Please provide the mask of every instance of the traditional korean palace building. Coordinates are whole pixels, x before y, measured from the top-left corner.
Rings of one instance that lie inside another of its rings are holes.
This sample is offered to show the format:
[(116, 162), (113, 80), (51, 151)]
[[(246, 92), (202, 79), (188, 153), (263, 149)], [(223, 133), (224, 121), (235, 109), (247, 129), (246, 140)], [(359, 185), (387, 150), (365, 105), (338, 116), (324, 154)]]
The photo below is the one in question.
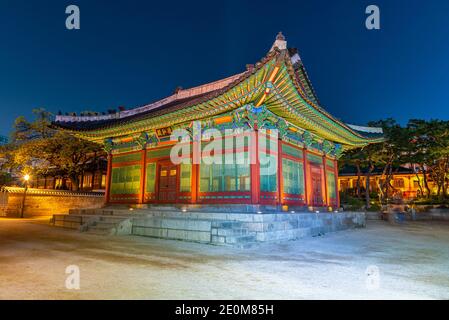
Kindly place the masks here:
[[(106, 184), (106, 202), (110, 204), (117, 203), (149, 204), (161, 203), (194, 204), (236, 204), (289, 206), (294, 207), (306, 206), (335, 208), (339, 206), (337, 159), (344, 150), (382, 141), (382, 129), (355, 126), (346, 124), (326, 112), (320, 104), (296, 49), (287, 48), (287, 42), (280, 32), (268, 54), (254, 65), (248, 65), (246, 71), (221, 80), (188, 89), (178, 89), (173, 95), (144, 106), (105, 115), (77, 116), (56, 116), (55, 125), (83, 138), (102, 144), (109, 154)], [(203, 156), (199, 163), (194, 161), (194, 151), (206, 147), (210, 138), (204, 133), (209, 129), (216, 129), (225, 136), (225, 129), (233, 129), (236, 133), (230, 148), (224, 141), (222, 150), (213, 152), (213, 156), (246, 160), (220, 163), (211, 163)], [(170, 157), (171, 148), (179, 142), (170, 140), (170, 135), (181, 128), (193, 138), (181, 141), (189, 146), (189, 152), (181, 164), (173, 163)], [(256, 156), (254, 161), (248, 161), (250, 151), (274, 161), (277, 170), (270, 170)], [(276, 148), (270, 147), (271, 131), (278, 131)], [(195, 141), (195, 128), (200, 134)], [(251, 138), (236, 139), (240, 136)], [(261, 144), (261, 139), (269, 142)]]

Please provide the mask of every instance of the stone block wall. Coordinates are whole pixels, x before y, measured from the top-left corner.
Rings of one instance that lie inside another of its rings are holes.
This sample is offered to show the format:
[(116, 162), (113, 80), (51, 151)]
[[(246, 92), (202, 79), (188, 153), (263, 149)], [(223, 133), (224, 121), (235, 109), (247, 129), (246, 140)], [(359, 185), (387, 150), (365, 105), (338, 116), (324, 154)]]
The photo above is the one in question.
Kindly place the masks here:
[(265, 214), (243, 213), (191, 212), (181, 213), (173, 211), (153, 212), (144, 216), (133, 219), (133, 225), (132, 234), (142, 236), (219, 244), (239, 244), (249, 242), (273, 242), (291, 240), (322, 235), (332, 232), (349, 229), (365, 227), (365, 214), (361, 212), (315, 213), (273, 213)]
[[(101, 208), (104, 204), (104, 193), (75, 192), (54, 190), (28, 189), (25, 200), (24, 213), (24, 217), (37, 216), (46, 216), (56, 214), (64, 214), (69, 212), (69, 209), (80, 208)], [(20, 217), (23, 198), (23, 188), (6, 188), (1, 193), (2, 200), (0, 207), (0, 216), (9, 217)]]

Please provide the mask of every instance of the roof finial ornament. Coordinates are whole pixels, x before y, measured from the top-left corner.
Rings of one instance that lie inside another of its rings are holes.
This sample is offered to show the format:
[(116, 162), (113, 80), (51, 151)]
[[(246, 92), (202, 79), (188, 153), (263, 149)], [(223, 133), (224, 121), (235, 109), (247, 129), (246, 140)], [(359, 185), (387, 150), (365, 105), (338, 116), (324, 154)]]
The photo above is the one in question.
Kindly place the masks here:
[(279, 31), (276, 37), (276, 40), (281, 40), (285, 41), (285, 38), (281, 31)]
[(270, 52), (274, 50), (275, 46), (276, 47), (280, 50), (286, 50), (287, 48), (287, 41), (285, 40), (285, 36), (281, 33), (283, 32), (279, 32), (276, 37), (276, 39), (272, 46), (270, 50)]

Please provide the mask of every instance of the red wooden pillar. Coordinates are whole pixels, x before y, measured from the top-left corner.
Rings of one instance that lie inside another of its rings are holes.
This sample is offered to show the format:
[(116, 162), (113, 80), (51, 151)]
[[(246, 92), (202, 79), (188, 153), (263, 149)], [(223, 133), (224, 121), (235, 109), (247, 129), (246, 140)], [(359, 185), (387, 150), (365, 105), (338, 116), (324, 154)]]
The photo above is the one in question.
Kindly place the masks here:
[(109, 203), (110, 199), (110, 195), (112, 170), (112, 153), (109, 152), (108, 154), (107, 161), (107, 166), (106, 181), (105, 200), (106, 204)]
[(145, 202), (145, 192), (146, 172), (146, 158), (147, 153), (146, 146), (144, 146), (141, 152), (142, 153), (141, 158), (141, 169), (140, 186), (140, 190), (139, 203), (142, 204)]
[(260, 200), (260, 172), (259, 149), (258, 131), (256, 127), (251, 133), (250, 146), (250, 162), (251, 184), (251, 204), (258, 204)]
[(339, 188), (338, 171), (338, 164), (337, 160), (334, 160), (334, 168), (335, 178), (336, 192), (337, 204), (337, 208), (340, 208), (340, 201)]
[(194, 139), (193, 138), (192, 149), (192, 155), (191, 162), (192, 160), (191, 175), (191, 203), (198, 203), (199, 183), (200, 164), (201, 158), (201, 146), (200, 142), (199, 142)]
[(310, 174), (309, 171), (307, 157), (307, 153), (306, 149), (303, 149), (303, 162), (304, 176), (304, 180), (305, 200), (305, 204), (307, 205), (311, 205), (311, 197), (312, 191), (310, 186), (311, 180)]
[(329, 200), (328, 189), (327, 174), (326, 165), (327, 167), (326, 155), (324, 154), (322, 158), (323, 164), (323, 170), (324, 180), (323, 178), (324, 184), (324, 192), (325, 194), (323, 198), (325, 202), (325, 204), (323, 205), (329, 206)]
[(277, 167), (278, 173), (277, 175), (278, 179), (278, 203), (279, 205), (283, 205), (283, 196), (284, 192), (283, 183), (282, 154), (282, 142), (279, 138), (278, 143), (278, 169)]
[(191, 173), (192, 174), (191, 179), (191, 203), (197, 203), (198, 201), (199, 183), (198, 184), (199, 178), (199, 164), (192, 164), (192, 168)]

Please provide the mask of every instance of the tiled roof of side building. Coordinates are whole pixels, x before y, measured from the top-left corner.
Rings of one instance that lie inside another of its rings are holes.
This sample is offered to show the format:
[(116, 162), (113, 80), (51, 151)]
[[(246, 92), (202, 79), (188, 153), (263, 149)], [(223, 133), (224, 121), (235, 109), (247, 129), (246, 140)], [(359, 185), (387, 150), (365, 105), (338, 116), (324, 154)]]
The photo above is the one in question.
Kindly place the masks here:
[(53, 124), (58, 127), (65, 129), (80, 131), (98, 129), (108, 126), (117, 124), (126, 121), (130, 121), (145, 117), (152, 116), (157, 116), (163, 114), (169, 113), (177, 110), (181, 108), (186, 104), (198, 99), (211, 93), (211, 92), (205, 93), (182, 99), (178, 99), (161, 105), (143, 112), (133, 114), (126, 117), (119, 117), (119, 113), (113, 114), (109, 117), (105, 119), (92, 120), (88, 121), (65, 121), (60, 118), (57, 117)]
[(231, 83), (241, 78), (245, 72), (216, 81), (188, 89), (181, 89), (170, 96), (156, 101), (147, 105), (129, 110), (119, 112), (112, 114), (94, 117), (61, 116), (57, 116), (53, 124), (54, 126), (75, 131), (81, 131), (99, 129), (121, 123), (152, 116), (157, 116), (173, 112), (182, 108), (199, 102), (219, 93)]
[[(357, 170), (356, 166), (350, 165), (345, 165), (340, 169), (339, 170), (339, 176), (343, 177), (344, 176), (356, 176), (357, 174)], [(413, 174), (414, 172), (412, 168), (405, 167), (401, 166), (395, 166), (392, 170), (393, 174)], [(384, 168), (380, 167), (375, 167), (371, 174), (372, 175), (378, 175), (382, 174)], [(361, 172), (363, 176), (367, 174), (367, 168), (361, 168)]]

